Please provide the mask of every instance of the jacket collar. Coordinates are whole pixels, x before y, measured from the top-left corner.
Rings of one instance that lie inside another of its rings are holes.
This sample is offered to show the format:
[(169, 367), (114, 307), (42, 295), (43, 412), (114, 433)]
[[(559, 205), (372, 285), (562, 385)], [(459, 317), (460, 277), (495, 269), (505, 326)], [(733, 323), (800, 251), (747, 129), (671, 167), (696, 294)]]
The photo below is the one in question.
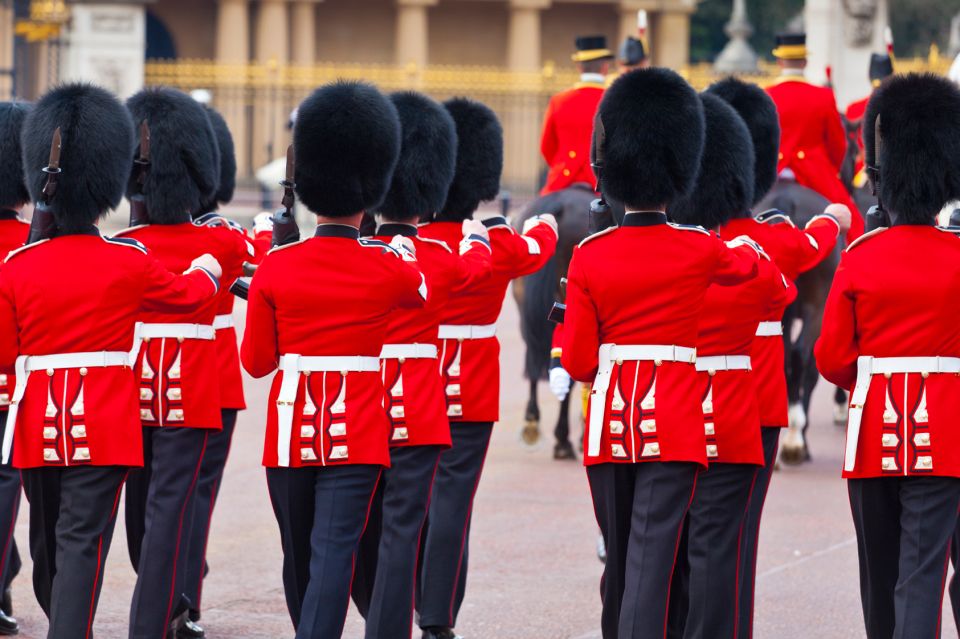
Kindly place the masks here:
[(415, 225), (393, 222), (381, 224), (376, 231), (376, 235), (381, 236), (394, 236), (398, 235), (406, 237), (416, 237), (418, 234), (418, 230)]
[(321, 238), (332, 238), (359, 239), (359, 229), (350, 225), (331, 223), (318, 225), (315, 232), (314, 237)]
[(667, 224), (667, 217), (664, 212), (656, 211), (630, 211), (625, 214), (622, 224), (625, 227), (642, 227), (662, 225)]

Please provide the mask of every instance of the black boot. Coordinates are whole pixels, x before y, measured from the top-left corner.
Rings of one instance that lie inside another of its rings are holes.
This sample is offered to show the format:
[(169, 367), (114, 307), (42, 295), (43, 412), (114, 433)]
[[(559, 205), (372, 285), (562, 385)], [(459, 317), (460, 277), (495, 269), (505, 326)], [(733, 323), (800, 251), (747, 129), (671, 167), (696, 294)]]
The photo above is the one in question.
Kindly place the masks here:
[(423, 630), (421, 639), (464, 639), (455, 633), (451, 628), (443, 627), (429, 627), (421, 629)]
[(17, 635), (19, 632), (19, 628), (17, 620), (4, 612), (0, 611), (0, 636), (8, 636)]

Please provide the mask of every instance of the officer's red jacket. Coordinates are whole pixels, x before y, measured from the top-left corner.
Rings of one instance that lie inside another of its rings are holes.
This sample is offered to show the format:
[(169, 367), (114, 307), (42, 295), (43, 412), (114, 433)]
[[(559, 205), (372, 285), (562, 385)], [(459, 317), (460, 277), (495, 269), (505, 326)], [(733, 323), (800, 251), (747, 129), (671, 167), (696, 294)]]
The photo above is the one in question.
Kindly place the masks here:
[[(597, 374), (599, 347), (603, 344), (695, 347), (707, 289), (713, 284), (735, 285), (757, 276), (759, 255), (749, 246), (728, 247), (719, 237), (700, 228), (667, 224), (664, 214), (628, 213), (621, 228), (612, 228), (587, 238), (574, 252), (568, 273), (567, 295), (561, 363), (574, 379), (591, 384)], [(614, 366), (605, 403), (600, 453), (597, 457), (584, 456), (585, 465), (610, 462), (683, 461), (707, 465), (706, 442), (698, 376), (693, 364), (675, 362), (625, 361)]]
[[(459, 292), (452, 297), (441, 313), (440, 325), (473, 326), (491, 326), (498, 319), (510, 281), (538, 270), (554, 255), (558, 237), (556, 231), (547, 223), (539, 223), (522, 235), (513, 229), (502, 216), (483, 220), (489, 231), (493, 262), (491, 276)], [(447, 399), (447, 415), (451, 421), (478, 422), (495, 422), (499, 420), (499, 342), (495, 336), (478, 339), (439, 339), (440, 356)], [(444, 241), (449, 245), (457, 245), (462, 235), (461, 222), (433, 222), (420, 227), (420, 236)]]
[[(215, 344), (219, 382), (220, 408), (242, 410), (246, 408), (239, 357), (237, 333), (233, 321), (234, 304), (236, 297), (229, 289), (234, 282), (225, 280), (217, 297), (215, 321), (223, 323), (216, 326)], [(262, 245), (254, 243), (242, 226), (216, 213), (209, 213), (194, 221), (198, 226), (225, 228), (237, 233), (246, 243), (248, 255), (246, 261), (252, 264), (258, 264), (265, 252)]]
[[(163, 338), (144, 340), (137, 364), (141, 417), (144, 426), (221, 429), (220, 374), (215, 340)], [(143, 243), (158, 260), (172, 272), (182, 272), (196, 257), (209, 252), (220, 262), (223, 271), (221, 288), (228, 288), (242, 273), (242, 264), (250, 257), (247, 244), (240, 235), (226, 228), (197, 226), (191, 222), (171, 225), (142, 225), (121, 231), (115, 236), (135, 239)], [(191, 314), (174, 314), (163, 312), (144, 312), (139, 319), (145, 324), (195, 324), (212, 326), (218, 311), (219, 300), (215, 298)]]
[(831, 89), (810, 84), (800, 77), (785, 76), (766, 89), (776, 104), (781, 128), (780, 155), (778, 171), (788, 168), (792, 170), (798, 183), (816, 191), (832, 202), (843, 203), (850, 208), (853, 218), (851, 228), (847, 235), (848, 240), (853, 240), (863, 233), (863, 221), (849, 193), (840, 180), (839, 173), (844, 157), (847, 143), (846, 136), (836, 105), (834, 93)]
[[(426, 279), (430, 299), (423, 309), (397, 309), (392, 315), (386, 337), (386, 344), (419, 344), (436, 345), (440, 319), (452, 296), (490, 277), (492, 263), (491, 248), (487, 242), (473, 240), (462, 257), (446, 242), (419, 236), (417, 227), (403, 224), (382, 224), (375, 239), (388, 242), (396, 235), (409, 236), (415, 245), (418, 266)], [(390, 426), (390, 447), (435, 445), (450, 446), (451, 441), (445, 394), (439, 359), (386, 359), (381, 363), (386, 395), (386, 408)]]
[[(29, 223), (21, 217), (18, 211), (4, 209), (0, 209), (0, 256), (5, 257), (9, 252), (23, 246), (27, 239), (29, 232)], [(9, 406), (15, 383), (15, 376), (11, 374), (0, 374), (0, 411), (6, 411)]]
[[(65, 236), (32, 244), (10, 254), (0, 270), (0, 371), (11, 374), (17, 356), (109, 351), (130, 352), (134, 344), (134, 325), (143, 312), (191, 312), (210, 305), (219, 287), (211, 274), (198, 268), (183, 276), (173, 274), (138, 243), (101, 237), (94, 226), (89, 234)], [(95, 367), (31, 373), (16, 424), (13, 465), (22, 468), (84, 464), (134, 466), (143, 465), (142, 435), (135, 374), (127, 367)]]
[[(697, 347), (697, 358), (715, 356), (750, 356), (753, 350), (758, 324), (771, 318), (781, 319), (785, 309), (796, 297), (796, 287), (784, 277), (771, 259), (764, 254), (760, 258), (757, 278), (732, 286), (713, 285), (707, 291), (700, 320)], [(699, 371), (698, 397), (702, 400), (707, 457), (710, 462), (751, 464), (764, 465), (764, 458), (760, 429), (761, 423), (757, 389), (767, 381), (751, 370), (716, 370), (713, 374), (709, 371)]]
[[(741, 235), (749, 236), (758, 243), (790, 282), (795, 282), (798, 276), (823, 261), (834, 249), (839, 233), (839, 225), (831, 215), (816, 216), (803, 231), (799, 229), (783, 214), (763, 216), (762, 220), (746, 218), (732, 220), (720, 229), (721, 237), (729, 240)], [(788, 425), (788, 401), (785, 368), (784, 339), (780, 336), (756, 336), (751, 353), (752, 367), (756, 384), (761, 426), (780, 428)], [(782, 322), (784, 309), (773, 309), (761, 321)]]
[[(245, 330), (241, 348), (241, 361), (245, 370), (257, 379), (277, 370), (281, 355), (379, 357), (390, 323), (397, 308), (422, 308), (428, 298), (423, 276), (416, 267), (402, 260), (394, 249), (376, 240), (360, 240), (357, 228), (338, 224), (318, 225), (316, 236), (271, 250), (261, 262), (251, 282)], [(294, 405), (290, 467), (360, 464), (389, 465), (389, 422), (386, 414), (384, 386), (380, 372), (321, 372), (301, 375)], [(278, 418), (276, 405), (283, 373), (276, 374), (272, 383), (267, 409), (263, 465), (277, 468)], [(334, 445), (340, 453), (331, 459)], [(301, 436), (309, 426), (310, 437)]]
[(605, 88), (601, 83), (581, 82), (574, 87), (552, 97), (546, 110), (541, 139), (541, 153), (549, 168), (545, 185), (541, 191), (541, 195), (561, 190), (579, 182), (587, 183), (593, 187), (597, 183), (590, 162), (590, 153), (594, 118)]
[[(857, 377), (858, 357), (960, 357), (960, 333), (955, 325), (960, 309), (960, 238), (933, 226), (896, 226), (866, 234), (844, 253), (825, 307), (821, 336), (814, 349), (818, 367), (825, 378), (843, 388), (851, 390)], [(956, 417), (960, 412), (960, 376), (953, 374), (901, 374), (873, 375), (863, 412), (854, 471), (844, 473), (844, 477), (857, 478), (916, 475), (960, 476), (960, 435), (956, 427)]]
[(866, 110), (867, 105), (871, 96), (867, 96), (848, 105), (845, 114), (846, 119), (850, 122), (857, 125), (857, 134), (858, 152), (854, 168), (855, 174), (860, 172), (864, 166), (864, 149), (862, 125)]

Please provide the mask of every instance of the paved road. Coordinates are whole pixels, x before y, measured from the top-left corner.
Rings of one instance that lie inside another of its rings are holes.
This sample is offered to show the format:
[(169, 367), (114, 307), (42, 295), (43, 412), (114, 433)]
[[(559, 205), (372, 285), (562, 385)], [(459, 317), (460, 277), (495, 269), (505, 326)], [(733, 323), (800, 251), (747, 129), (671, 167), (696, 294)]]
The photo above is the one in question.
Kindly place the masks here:
[[(552, 461), (549, 447), (523, 448), (518, 438), (526, 385), (520, 376), (522, 356), (514, 304), (509, 299), (500, 324), (503, 347), (503, 419), (497, 428), (476, 504), (469, 589), (458, 629), (470, 639), (598, 639), (600, 565), (594, 553), (596, 531), (583, 467), (578, 463)], [(863, 637), (857, 588), (856, 550), (844, 485), (839, 476), (842, 452), (842, 432), (830, 423), (828, 395), (822, 392), (813, 415), (813, 464), (781, 470), (774, 477), (761, 535), (756, 632), (758, 639), (828, 638), (842, 639)], [(281, 587), (279, 534), (268, 501), (263, 469), (259, 465), (267, 383), (248, 380), (249, 410), (241, 415), (213, 529), (209, 558), (212, 569), (205, 586), (205, 623), (210, 639), (273, 639), (292, 636)], [(121, 512), (112, 548), (95, 631), (98, 638), (124, 638), (134, 578), (127, 556)], [(29, 560), (14, 588), (15, 605), (26, 639), (44, 638), (46, 623), (32, 596)], [(345, 638), (362, 638), (362, 622), (351, 610)], [(557, 408), (541, 388), (546, 421), (554, 419)], [(26, 550), (26, 507), (16, 537)], [(949, 614), (943, 637), (957, 638)]]

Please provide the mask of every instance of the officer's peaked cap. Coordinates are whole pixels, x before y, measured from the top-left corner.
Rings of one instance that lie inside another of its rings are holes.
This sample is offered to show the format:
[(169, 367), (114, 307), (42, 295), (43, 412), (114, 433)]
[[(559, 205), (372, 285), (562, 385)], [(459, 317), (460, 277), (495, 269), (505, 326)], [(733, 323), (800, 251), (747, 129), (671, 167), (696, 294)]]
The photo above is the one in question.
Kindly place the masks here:
[(707, 89), (707, 93), (720, 97), (734, 108), (746, 124), (752, 138), (755, 156), (754, 177), (754, 204), (762, 199), (776, 182), (780, 139), (781, 133), (776, 105), (768, 94), (756, 84), (747, 83), (735, 78), (728, 78), (713, 84)]
[(202, 208), (207, 211), (215, 209), (218, 204), (227, 204), (233, 199), (236, 183), (237, 164), (233, 138), (228, 126), (222, 115), (211, 107), (204, 105), (208, 117), (216, 140), (220, 159), (218, 185), (212, 201), (206, 202)]
[(387, 220), (402, 220), (414, 217), (426, 217), (440, 210), (445, 202), (455, 169), (457, 149), (456, 126), (450, 114), (441, 104), (422, 94), (408, 91), (390, 94), (389, 98), (397, 110), (401, 126), (401, 144), (400, 157), (388, 192), (378, 211)]
[(2, 102), (0, 106), (0, 207), (15, 207), (28, 201), (30, 197), (25, 184), (21, 154), (21, 132), (23, 124), (30, 107), (29, 103), (19, 102)]
[(455, 175), (442, 210), (437, 219), (457, 221), (469, 218), (482, 202), (494, 199), (498, 195), (503, 164), (503, 131), (497, 116), (490, 108), (479, 102), (465, 98), (454, 98), (443, 103), (455, 122), (457, 137), (457, 151)]
[(30, 197), (39, 202), (48, 176), (43, 170), (48, 165), (54, 132), (59, 128), (61, 132), (60, 172), (57, 182), (57, 190), (50, 207), (61, 231), (69, 232), (81, 229), (94, 222), (120, 203), (130, 170), (130, 151), (134, 144), (133, 127), (129, 113), (114, 95), (99, 87), (82, 83), (60, 85), (46, 93), (27, 116), (21, 135), (23, 166)]
[(911, 74), (903, 76), (893, 76), (882, 83), (874, 92), (868, 104), (863, 126), (866, 162), (868, 166), (877, 166), (875, 122), (880, 118), (880, 174), (879, 195), (882, 202), (899, 221), (927, 223), (951, 200), (960, 199), (960, 171), (958, 167), (960, 152), (960, 87), (945, 78), (930, 74)]
[[(166, 87), (147, 87), (128, 99), (127, 105), (138, 133), (142, 123), (146, 120), (150, 135), (150, 164), (143, 190), (150, 221), (157, 224), (181, 223), (185, 213), (193, 213), (214, 199), (220, 182), (220, 155), (213, 129), (204, 107), (184, 92)], [(127, 188), (128, 198), (136, 193), (139, 169), (132, 161), (137, 157), (139, 144), (135, 143), (131, 148), (129, 180)]]
[(371, 84), (351, 81), (339, 81), (319, 88), (306, 98), (299, 107), (293, 133), (296, 162), (295, 178), (297, 196), (313, 213), (330, 217), (346, 217), (380, 206), (387, 192), (398, 160), (400, 149), (400, 124), (396, 109), (388, 98)]
[(702, 93), (700, 97), (703, 103), (706, 122), (706, 140), (698, 177), (691, 193), (669, 207), (668, 214), (674, 221), (685, 224), (697, 224), (709, 229), (717, 227), (748, 210), (753, 202), (754, 176), (753, 172), (754, 160), (753, 146), (747, 126), (733, 108), (722, 99), (712, 94)]
[[(673, 71), (662, 68), (633, 70), (621, 76), (606, 92), (599, 106), (598, 118), (603, 127), (601, 183), (604, 193), (628, 206), (653, 206), (671, 202), (686, 194), (693, 187), (704, 146), (704, 117), (702, 104), (696, 93), (685, 80)], [(596, 157), (598, 150), (594, 148), (590, 157)]]

